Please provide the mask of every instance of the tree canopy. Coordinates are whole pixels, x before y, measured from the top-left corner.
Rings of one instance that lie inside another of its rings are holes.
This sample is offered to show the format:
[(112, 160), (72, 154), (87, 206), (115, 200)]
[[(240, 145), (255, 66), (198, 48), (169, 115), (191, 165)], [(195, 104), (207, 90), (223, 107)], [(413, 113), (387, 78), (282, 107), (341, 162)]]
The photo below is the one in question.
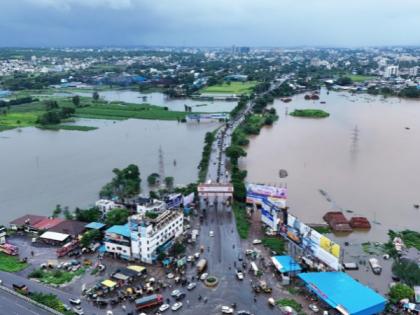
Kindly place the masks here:
[(125, 198), (134, 197), (140, 193), (140, 184), (141, 182), (139, 168), (135, 164), (131, 164), (125, 168), (121, 170), (117, 168), (114, 169), (113, 172), (115, 174), (114, 178), (101, 189), (100, 194), (100, 198), (105, 198), (112, 199), (114, 196), (122, 200)]

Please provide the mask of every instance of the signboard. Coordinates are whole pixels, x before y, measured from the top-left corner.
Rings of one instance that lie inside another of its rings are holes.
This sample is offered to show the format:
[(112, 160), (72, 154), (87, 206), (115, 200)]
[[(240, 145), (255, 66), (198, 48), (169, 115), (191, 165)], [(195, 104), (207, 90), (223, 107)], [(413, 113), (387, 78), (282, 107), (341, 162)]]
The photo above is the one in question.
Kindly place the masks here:
[(340, 267), (339, 258), (340, 260), (340, 246), (315, 230), (311, 228), (292, 215), (288, 214), (287, 230), (286, 235), (288, 239), (299, 245), (310, 254), (324, 263), (334, 270), (338, 270)]
[(225, 193), (232, 194), (233, 192), (233, 185), (229, 184), (202, 184), (198, 185), (197, 189), (200, 194), (204, 193)]
[(193, 192), (186, 196), (183, 196), (183, 205), (186, 206), (187, 206), (194, 201), (194, 194), (195, 196), (194, 192)]
[(168, 209), (177, 208), (180, 206), (183, 200), (183, 198), (182, 194), (171, 194), (165, 199), (165, 203), (166, 203)]
[(277, 207), (282, 208), (286, 206), (287, 193), (287, 189), (281, 187), (271, 186), (259, 184), (254, 184), (248, 183), (246, 186), (247, 191), (247, 195), (246, 202), (249, 203), (253, 203), (258, 205), (262, 205), (266, 200), (270, 203), (275, 204)]

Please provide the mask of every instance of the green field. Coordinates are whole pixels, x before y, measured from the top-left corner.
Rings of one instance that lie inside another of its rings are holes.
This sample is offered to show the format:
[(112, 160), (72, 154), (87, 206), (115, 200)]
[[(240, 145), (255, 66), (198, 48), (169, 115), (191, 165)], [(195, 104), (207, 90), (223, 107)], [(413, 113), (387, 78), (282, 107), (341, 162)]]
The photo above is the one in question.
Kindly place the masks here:
[[(184, 120), (187, 114), (186, 112), (174, 111), (167, 110), (163, 107), (147, 104), (133, 104), (118, 102), (108, 102), (101, 100), (95, 102), (89, 97), (80, 97), (80, 107), (77, 107), (74, 117), (94, 119), (100, 119), (123, 120), (131, 118), (141, 119), (162, 120)], [(70, 97), (49, 96), (50, 90), (35, 92), (44, 92), (39, 101), (26, 104), (12, 106), (6, 112), (0, 111), (0, 131), (3, 131), (15, 128), (32, 126), (50, 130), (68, 130), (87, 131), (97, 129), (96, 127), (85, 126), (67, 125), (63, 122), (57, 125), (37, 126), (36, 119), (46, 111), (43, 100), (47, 99), (57, 101), (60, 107), (75, 107)], [(27, 91), (23, 91), (19, 94), (22, 97), (31, 95)]]
[(72, 281), (74, 277), (81, 275), (85, 272), (85, 268), (81, 268), (74, 272), (73, 272), (58, 270), (52, 270), (54, 271), (47, 270), (37, 269), (33, 271), (29, 274), (29, 278), (35, 278), (39, 280), (44, 283), (56, 285), (60, 285)]
[(352, 75), (345, 75), (347, 76), (354, 82), (358, 83), (363, 82), (370, 80), (376, 79), (376, 77), (374, 76), (360, 75), (356, 75), (350, 74)]
[(233, 82), (216, 85), (206, 87), (200, 90), (201, 93), (210, 93), (231, 94), (248, 94), (252, 92), (252, 88), (259, 82), (255, 81), (248, 81), (246, 82)]
[(247, 216), (245, 205), (245, 204), (234, 202), (233, 207), (233, 211), (235, 216), (237, 229), (239, 235), (241, 239), (247, 239), (249, 234), (250, 222)]
[(285, 248), (285, 244), (284, 240), (278, 237), (272, 236), (274, 237), (265, 237), (262, 239), (262, 243), (271, 250), (275, 251), (277, 254), (281, 254), (283, 253)]
[(18, 257), (14, 256), (10, 256), (3, 253), (0, 253), (0, 269), (1, 271), (12, 272), (16, 272), (20, 271), (24, 269), (28, 266), (28, 265), (29, 264), (20, 262)]
[(294, 111), (290, 113), (290, 115), (296, 117), (315, 118), (324, 118), (329, 116), (330, 115), (329, 113), (322, 110), (316, 109), (295, 109)]

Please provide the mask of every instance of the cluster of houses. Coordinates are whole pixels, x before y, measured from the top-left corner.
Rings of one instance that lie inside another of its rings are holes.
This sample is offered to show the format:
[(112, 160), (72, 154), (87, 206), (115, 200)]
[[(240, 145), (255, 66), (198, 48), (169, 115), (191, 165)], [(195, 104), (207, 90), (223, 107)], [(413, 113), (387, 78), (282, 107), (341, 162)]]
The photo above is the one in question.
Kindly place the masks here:
[[(185, 197), (180, 194), (173, 194), (162, 200), (138, 197), (135, 202), (135, 208), (125, 224), (108, 226), (102, 222), (92, 222), (88, 223), (74, 220), (68, 220), (60, 218), (52, 218), (36, 215), (25, 215), (10, 222), (10, 229), (31, 233), (36, 236), (33, 241), (45, 243), (63, 248), (80, 240), (85, 232), (89, 230), (99, 230), (102, 236), (102, 240), (96, 248), (102, 253), (126, 260), (136, 260), (148, 263), (153, 263), (160, 253), (165, 253), (170, 249), (176, 239), (184, 233), (184, 213), (188, 213), (190, 204), (194, 198), (193, 194)], [(104, 218), (110, 210), (122, 207), (113, 201), (102, 199), (96, 202), (96, 206), (102, 213)]]

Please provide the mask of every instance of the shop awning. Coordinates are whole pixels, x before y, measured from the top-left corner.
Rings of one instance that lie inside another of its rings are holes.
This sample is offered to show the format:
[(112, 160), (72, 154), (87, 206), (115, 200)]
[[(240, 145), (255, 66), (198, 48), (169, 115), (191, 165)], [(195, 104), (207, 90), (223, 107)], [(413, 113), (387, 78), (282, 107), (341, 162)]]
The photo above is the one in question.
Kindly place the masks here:
[(117, 283), (111, 280), (108, 279), (103, 281), (102, 282), (101, 284), (109, 288), (114, 288), (117, 284)]
[(141, 273), (146, 270), (146, 268), (142, 266), (136, 265), (131, 265), (127, 266), (127, 268), (134, 271), (138, 273)]

